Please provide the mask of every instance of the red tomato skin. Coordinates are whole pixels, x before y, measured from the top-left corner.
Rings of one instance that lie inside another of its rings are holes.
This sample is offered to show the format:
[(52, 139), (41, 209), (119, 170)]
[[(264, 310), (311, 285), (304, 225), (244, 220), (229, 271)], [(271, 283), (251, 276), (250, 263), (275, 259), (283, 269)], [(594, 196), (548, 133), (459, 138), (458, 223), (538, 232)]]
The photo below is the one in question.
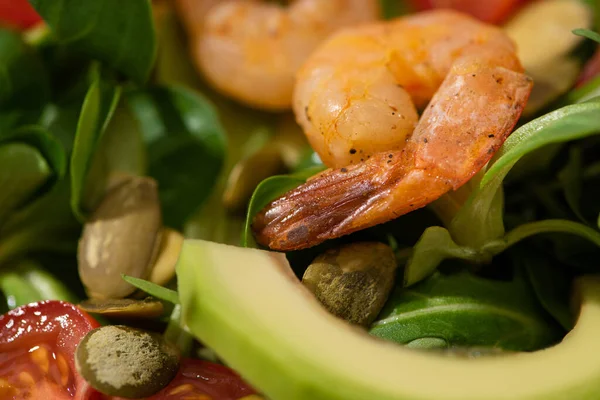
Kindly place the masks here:
[[(75, 370), (74, 354), (77, 346), (83, 337), (91, 330), (100, 326), (92, 317), (72, 304), (59, 301), (46, 301), (23, 306), (0, 316), (0, 400), (127, 400), (122, 398), (103, 395), (91, 387)], [(197, 359), (183, 359), (177, 375), (166, 388), (145, 400), (178, 400), (207, 395), (212, 400), (237, 400), (257, 392), (228, 367)], [(59, 385), (60, 375), (57, 368), (53, 366), (44, 371), (43, 364), (32, 361), (32, 353), (40, 349), (51, 356), (47, 358), (53, 363), (52, 358), (57, 359), (63, 357), (69, 368), (69, 378), (67, 385)], [(16, 389), (3, 392), (2, 379), (7, 379)], [(31, 382), (25, 385), (19, 382), (21, 372), (25, 372), (30, 378)]]
[(22, 30), (29, 28), (43, 20), (41, 18), (27, 0), (0, 0), (0, 25), (7, 25)]
[[(80, 340), (91, 330), (100, 325), (93, 318), (72, 304), (59, 301), (43, 301), (20, 307), (0, 316), (0, 377), (6, 380), (10, 386), (5, 393), (0, 392), (0, 396), (3, 400), (38, 399), (72, 399), (91, 400), (94, 391), (89, 391), (89, 386), (75, 370), (73, 354)], [(36, 351), (38, 356), (36, 361)]]
[(587, 61), (578, 79), (577, 83), (577, 87), (581, 87), (596, 77), (600, 75), (600, 46), (596, 51), (594, 55), (591, 59)]
[(518, 7), (524, 4), (528, 0), (437, 0), (410, 0), (414, 8), (420, 11), (432, 9), (447, 8), (467, 13), (477, 18), (482, 21), (493, 24), (500, 24), (513, 14)]
[[(198, 359), (183, 359), (178, 373), (171, 383), (165, 388), (158, 393), (144, 400), (182, 400), (190, 398), (202, 398), (201, 394), (209, 396), (211, 400), (238, 400), (244, 397), (257, 393), (254, 389), (247, 384), (232, 370), (225, 366)], [(121, 398), (114, 398), (110, 400), (128, 400)]]

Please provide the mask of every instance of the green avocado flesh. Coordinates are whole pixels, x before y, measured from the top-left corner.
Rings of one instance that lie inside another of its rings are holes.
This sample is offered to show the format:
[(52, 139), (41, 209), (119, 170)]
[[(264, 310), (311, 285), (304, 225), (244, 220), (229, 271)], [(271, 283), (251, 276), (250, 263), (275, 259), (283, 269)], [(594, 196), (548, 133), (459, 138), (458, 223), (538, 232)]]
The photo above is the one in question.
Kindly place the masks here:
[(329, 314), (299, 282), (292, 272), (284, 254), (230, 246), (197, 240), (185, 240), (177, 268), (183, 321), (195, 336), (218, 353), (222, 359), (271, 400), (498, 400), (551, 400), (560, 399), (579, 400), (600, 399), (600, 277), (585, 277), (578, 280), (577, 287), (580, 314), (576, 326), (560, 344), (542, 351), (479, 359), (447, 358), (413, 350), (374, 338)]

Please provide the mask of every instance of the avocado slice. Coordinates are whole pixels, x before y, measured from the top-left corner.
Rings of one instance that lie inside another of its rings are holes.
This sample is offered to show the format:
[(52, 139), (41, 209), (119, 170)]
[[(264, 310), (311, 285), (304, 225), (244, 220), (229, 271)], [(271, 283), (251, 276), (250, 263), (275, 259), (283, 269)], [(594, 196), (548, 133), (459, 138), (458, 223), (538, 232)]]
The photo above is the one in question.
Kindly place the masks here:
[(329, 314), (300, 283), (293, 274), (284, 254), (231, 246), (198, 240), (185, 240), (177, 267), (183, 321), (195, 336), (216, 351), (223, 360), (238, 371), (247, 381), (273, 400), (523, 400), (594, 399), (600, 396), (600, 288), (600, 277), (584, 277), (577, 281), (577, 302), (581, 309), (577, 325), (560, 344), (542, 351), (471, 360), (441, 357), (379, 340)]

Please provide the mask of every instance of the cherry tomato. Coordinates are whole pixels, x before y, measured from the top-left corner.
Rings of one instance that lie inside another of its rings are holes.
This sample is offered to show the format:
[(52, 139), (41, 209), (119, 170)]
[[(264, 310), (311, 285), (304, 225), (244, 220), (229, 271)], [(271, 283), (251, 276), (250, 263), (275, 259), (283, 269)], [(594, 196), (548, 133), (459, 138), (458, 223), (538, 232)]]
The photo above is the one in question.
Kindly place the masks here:
[[(151, 396), (146, 400), (177, 400), (192, 399), (215, 400), (237, 400), (256, 393), (251, 387), (241, 380), (239, 376), (232, 370), (224, 366), (206, 361), (193, 359), (184, 359), (177, 375), (167, 387), (155, 395)], [(112, 400), (127, 400), (118, 398)]]
[(0, 317), (0, 399), (71, 399), (77, 392), (77, 399), (91, 399), (92, 391), (87, 383), (75, 371), (73, 355), (77, 345), (84, 335), (99, 324), (87, 314), (71, 304), (58, 301), (44, 301), (17, 308)]
[[(91, 330), (99, 326), (98, 322), (74, 305), (59, 301), (44, 301), (17, 308), (0, 317), (0, 400), (28, 400), (37, 399), (60, 400), (122, 400), (121, 398), (102, 395), (91, 387), (76, 371), (74, 361), (74, 353), (79, 342)], [(224, 366), (196, 359), (184, 359), (176, 376), (168, 386), (147, 400), (174, 400), (196, 398), (206, 400), (237, 400), (257, 392), (248, 385), (232, 370)]]
[(26, 29), (34, 25), (42, 20), (41, 18), (29, 3), (27, 0), (0, 0), (0, 25), (6, 25), (20, 29)]
[(577, 87), (583, 86), (583, 85), (591, 80), (596, 77), (600, 75), (600, 46), (595, 54), (585, 65), (578, 79), (577, 83)]
[(411, 0), (411, 2), (418, 11), (441, 8), (447, 8), (456, 10), (467, 13), (485, 22), (494, 24), (498, 24), (504, 21), (515, 12), (516, 9), (528, 0), (488, 0), (484, 1), (480, 0)]

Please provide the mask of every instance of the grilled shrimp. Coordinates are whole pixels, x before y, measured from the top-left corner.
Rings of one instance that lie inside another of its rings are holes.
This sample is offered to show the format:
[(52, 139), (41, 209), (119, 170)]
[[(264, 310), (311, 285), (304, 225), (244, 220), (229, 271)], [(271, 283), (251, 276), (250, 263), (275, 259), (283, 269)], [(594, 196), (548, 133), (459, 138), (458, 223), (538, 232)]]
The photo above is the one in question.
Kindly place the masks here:
[(184, 15), (184, 20), (197, 19), (198, 30), (189, 29), (192, 36), (192, 50), (194, 62), (211, 84), (226, 95), (254, 107), (275, 110), (289, 109), (291, 105), (295, 74), (313, 50), (333, 32), (339, 28), (362, 22), (375, 21), (379, 15), (378, 0), (295, 0), (285, 7), (273, 3), (249, 0), (227, 0), (209, 8), (204, 6), (216, 0), (199, 0), (194, 3), (190, 0), (179, 0), (181, 10)]
[[(276, 250), (290, 250), (303, 248), (385, 222), (428, 204), (450, 190), (455, 190), (465, 183), (485, 165), (512, 131), (526, 103), (532, 87), (532, 80), (524, 74), (512, 41), (498, 29), (456, 12), (433, 11), (386, 22), (348, 29), (338, 33), (320, 47), (300, 70), (294, 96), (294, 111), (312, 146), (327, 166), (333, 167), (272, 202), (255, 217), (253, 227), (258, 242)], [(426, 106), (419, 120), (417, 112)]]

